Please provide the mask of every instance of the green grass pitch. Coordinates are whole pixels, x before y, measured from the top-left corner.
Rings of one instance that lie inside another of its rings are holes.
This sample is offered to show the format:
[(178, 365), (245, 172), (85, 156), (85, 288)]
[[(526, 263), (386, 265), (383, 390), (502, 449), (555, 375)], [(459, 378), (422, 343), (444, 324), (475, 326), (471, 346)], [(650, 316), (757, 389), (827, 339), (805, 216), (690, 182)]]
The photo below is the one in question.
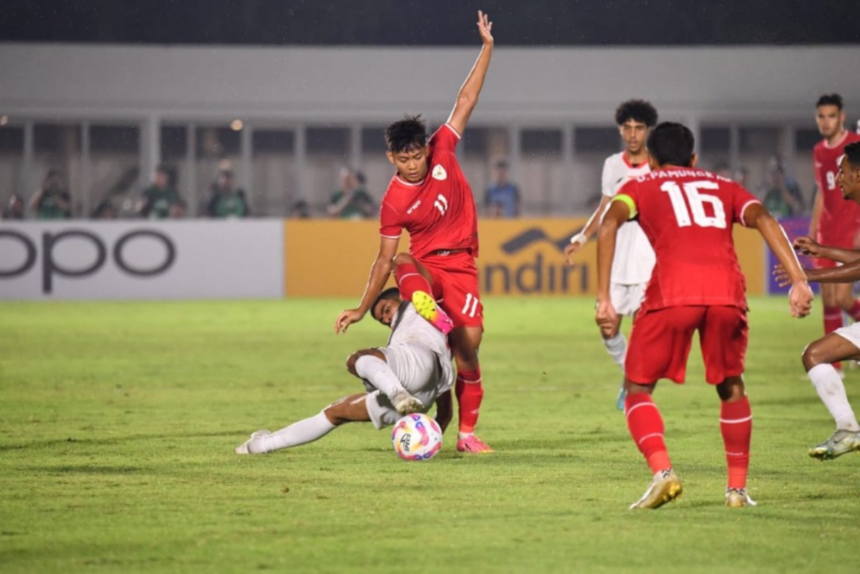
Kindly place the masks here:
[[(402, 462), (392, 452), (388, 433), (363, 424), (341, 427), (320, 442), (265, 456), (236, 456), (232, 449), (257, 428), (279, 429), (362, 387), (342, 366), (349, 351), (385, 343), (387, 332), (368, 318), (343, 337), (332, 334), (335, 316), (349, 301), (70, 303), (5, 303), (0, 306), (0, 562), (1, 572), (407, 572), (857, 572), (860, 535), (860, 454), (821, 464), (808, 458), (805, 451), (831, 434), (833, 424), (803, 373), (798, 355), (821, 331), (820, 301), (811, 319), (791, 320), (785, 299), (753, 298), (746, 380), (755, 418), (749, 488), (759, 507), (732, 511), (722, 507), (725, 475), (716, 393), (704, 383), (699, 351), (695, 346), (685, 387), (662, 381), (655, 395), (666, 421), (667, 443), (686, 492), (680, 500), (654, 512), (626, 510), (645, 490), (651, 476), (613, 404), (620, 376), (603, 349), (592, 316), (592, 299), (488, 299), (482, 360), (486, 393), (479, 432), (497, 451), (485, 457), (456, 454), (452, 426), (439, 456), (423, 464)], [(848, 370), (846, 386), (860, 408), (860, 371)]]

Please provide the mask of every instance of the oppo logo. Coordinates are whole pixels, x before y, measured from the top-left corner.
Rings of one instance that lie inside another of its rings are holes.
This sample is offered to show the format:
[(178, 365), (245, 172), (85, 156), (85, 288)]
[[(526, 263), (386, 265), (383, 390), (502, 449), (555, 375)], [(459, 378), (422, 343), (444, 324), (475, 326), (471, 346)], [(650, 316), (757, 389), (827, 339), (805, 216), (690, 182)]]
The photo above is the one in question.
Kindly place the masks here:
[[(127, 274), (136, 277), (150, 277), (163, 273), (173, 265), (176, 257), (176, 248), (170, 238), (159, 232), (151, 230), (140, 230), (130, 231), (118, 237), (113, 245), (109, 245), (100, 237), (88, 231), (82, 230), (70, 230), (57, 233), (43, 232), (39, 245), (29, 237), (16, 231), (8, 230), (0, 230), (0, 250), (8, 251), (10, 242), (19, 244), (24, 249), (24, 261), (15, 268), (0, 268), (0, 280), (19, 276), (27, 273), (36, 265), (37, 255), (41, 251), (42, 292), (52, 293), (54, 276), (73, 277), (84, 277), (95, 273), (103, 267), (108, 259), (108, 252), (118, 268)], [(63, 243), (85, 242), (91, 246), (95, 257), (82, 263), (77, 256), (73, 262), (62, 261)], [(154, 240), (162, 251), (154, 263), (148, 254), (145, 262), (139, 261), (139, 251), (134, 248), (135, 243), (143, 241), (151, 244)]]

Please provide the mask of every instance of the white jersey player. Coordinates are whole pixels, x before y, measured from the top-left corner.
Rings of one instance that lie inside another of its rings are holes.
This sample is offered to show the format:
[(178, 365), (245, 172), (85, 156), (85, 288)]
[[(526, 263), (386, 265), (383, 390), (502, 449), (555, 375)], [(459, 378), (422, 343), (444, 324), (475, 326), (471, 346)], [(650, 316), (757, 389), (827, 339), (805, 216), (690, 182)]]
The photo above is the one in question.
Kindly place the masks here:
[[(571, 243), (564, 249), (568, 264), (572, 264), (574, 255), (595, 233), (602, 217), (616, 193), (627, 181), (650, 171), (646, 143), (650, 130), (657, 122), (657, 112), (650, 103), (640, 100), (630, 100), (621, 104), (616, 111), (615, 117), (625, 149), (607, 158), (604, 163), (601, 182), (602, 190), (601, 202), (582, 230), (571, 238)], [(602, 333), (604, 343), (610, 355), (623, 372), (627, 346), (625, 337), (620, 331), (622, 315), (634, 316), (643, 300), (646, 287), (656, 260), (653, 249), (638, 224), (634, 220), (620, 229), (617, 237), (616, 252), (611, 272), (611, 299), (619, 317), (610, 335)], [(619, 409), (624, 409), (624, 389), (623, 382), (616, 401)]]
[(409, 301), (401, 301), (398, 288), (383, 291), (371, 307), (372, 316), (392, 330), (388, 343), (385, 347), (362, 349), (349, 356), (346, 366), (349, 372), (363, 380), (366, 392), (349, 396), (330, 405), (314, 416), (295, 423), (273, 433), (265, 430), (255, 431), (247, 441), (235, 449), (236, 454), (258, 454), (296, 446), (320, 439), (339, 425), (349, 422), (372, 422), (377, 429), (391, 425), (404, 415), (413, 412), (427, 412), (435, 402), (437, 408), (436, 419), (444, 432), (452, 416), (450, 391), (454, 378), (452, 358), (445, 336), (417, 313)]

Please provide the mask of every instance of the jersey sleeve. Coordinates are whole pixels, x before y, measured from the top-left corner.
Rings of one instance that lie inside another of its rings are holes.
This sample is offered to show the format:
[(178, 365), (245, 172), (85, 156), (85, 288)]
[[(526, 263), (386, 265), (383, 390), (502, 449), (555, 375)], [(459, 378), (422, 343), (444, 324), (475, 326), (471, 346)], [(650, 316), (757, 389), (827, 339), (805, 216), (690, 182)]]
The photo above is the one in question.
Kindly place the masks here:
[(628, 218), (632, 220), (638, 216), (639, 192), (639, 186), (635, 180), (630, 180), (623, 185), (614, 196), (613, 201), (619, 201), (625, 203), (628, 207), (630, 212)]
[(610, 197), (614, 196), (616, 181), (613, 181), (611, 166), (609, 159), (604, 161), (601, 179), (601, 191), (603, 196)]
[(429, 141), (430, 145), (439, 150), (454, 151), (461, 137), (459, 133), (454, 130), (450, 125), (446, 123), (439, 127), (439, 128), (431, 137)]
[(733, 222), (745, 226), (744, 217), (745, 210), (751, 205), (756, 204), (761, 204), (760, 200), (753, 195), (739, 184), (732, 182), (732, 195), (733, 217)]
[(380, 210), (380, 235), (387, 238), (395, 239), (401, 237), (402, 224), (400, 221), (399, 213), (387, 202), (383, 201)]

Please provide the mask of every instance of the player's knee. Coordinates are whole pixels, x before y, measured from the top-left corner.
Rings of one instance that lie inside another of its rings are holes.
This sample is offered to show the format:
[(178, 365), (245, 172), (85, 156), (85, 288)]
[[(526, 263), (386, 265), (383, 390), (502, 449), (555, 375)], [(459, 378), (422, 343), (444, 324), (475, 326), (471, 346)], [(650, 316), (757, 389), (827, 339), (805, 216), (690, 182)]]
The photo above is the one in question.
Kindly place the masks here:
[(355, 365), (357, 361), (362, 355), (361, 351), (356, 351), (348, 356), (346, 362), (346, 367), (349, 373), (353, 375), (357, 375)]
[(394, 257), (393, 262), (395, 266), (403, 264), (414, 264), (415, 260), (410, 254), (406, 253), (399, 253)]
[(824, 350), (818, 341), (811, 343), (805, 347), (802, 353), (802, 360), (805, 370), (808, 371), (817, 365), (827, 361), (824, 358)]

